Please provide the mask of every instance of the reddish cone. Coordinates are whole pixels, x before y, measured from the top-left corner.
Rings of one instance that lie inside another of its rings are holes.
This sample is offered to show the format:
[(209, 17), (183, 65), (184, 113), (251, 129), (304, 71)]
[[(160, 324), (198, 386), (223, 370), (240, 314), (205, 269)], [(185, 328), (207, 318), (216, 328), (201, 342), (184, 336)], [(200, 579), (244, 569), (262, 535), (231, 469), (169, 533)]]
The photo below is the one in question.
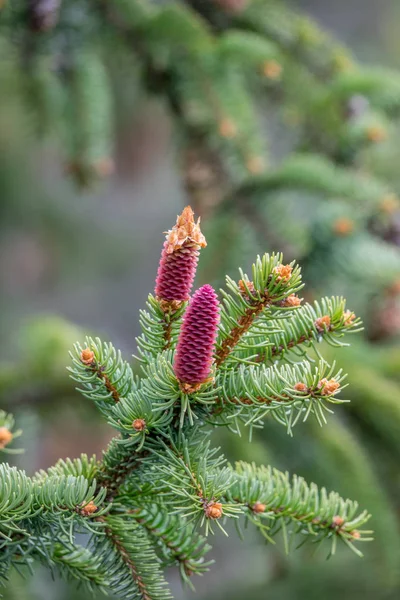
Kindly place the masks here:
[(174, 370), (184, 389), (189, 392), (196, 389), (210, 378), (215, 343), (217, 334), (219, 319), (219, 301), (213, 288), (209, 285), (205, 285), (195, 292), (185, 313), (178, 341), (174, 366)]
[(199, 249), (206, 246), (206, 241), (200, 229), (199, 220), (195, 223), (192, 209), (188, 205), (177, 219), (176, 225), (168, 232), (161, 257), (156, 280), (155, 295), (163, 308), (176, 308), (184, 301), (188, 300), (195, 276), (199, 253)]

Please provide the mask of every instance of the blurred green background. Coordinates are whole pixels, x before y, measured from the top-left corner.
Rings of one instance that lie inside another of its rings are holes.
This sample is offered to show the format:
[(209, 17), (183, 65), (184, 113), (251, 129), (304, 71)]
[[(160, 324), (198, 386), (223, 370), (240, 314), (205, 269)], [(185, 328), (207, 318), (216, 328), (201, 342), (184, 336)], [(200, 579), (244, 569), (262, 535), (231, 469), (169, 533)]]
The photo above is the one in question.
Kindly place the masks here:
[[(37, 136), (38, 121), (25, 98), (21, 75), (10, 71), (9, 63), (2, 59), (0, 34), (0, 384), (1, 407), (12, 411), (24, 432), (22, 440), (26, 452), (12, 461), (30, 472), (50, 466), (58, 458), (102, 451), (112, 433), (75, 391), (65, 369), (71, 344), (88, 333), (110, 340), (128, 356), (133, 353), (138, 332), (137, 315), (153, 285), (164, 232), (188, 200), (180, 180), (173, 129), (169, 115), (161, 102), (128, 90), (121, 103), (132, 97), (131, 116), (123, 137), (117, 135), (116, 172), (90, 190), (79, 188), (62, 167), (60, 141), (57, 136)], [(368, 346), (359, 340), (336, 356), (333, 348), (326, 349), (330, 360), (335, 356), (350, 374), (348, 396), (355, 405), (340, 407), (323, 430), (310, 422), (298, 427), (293, 440), (271, 422), (250, 445), (245, 438), (233, 439), (224, 433), (214, 434), (230, 459), (257, 460), (296, 473), (354, 499), (372, 512), (376, 541), (365, 548), (365, 558), (361, 560), (344, 549), (328, 562), (323, 548), (301, 550), (285, 556), (281, 540), (270, 548), (252, 531), (241, 542), (233, 531), (228, 539), (213, 539), (215, 564), (208, 575), (195, 581), (197, 599), (268, 600), (326, 599), (385, 600), (400, 598), (400, 539), (399, 535), (400, 439), (399, 335), (381, 336)], [(361, 63), (377, 63), (400, 69), (400, 5), (398, 0), (300, 0), (296, 4), (352, 49)], [(78, 600), (85, 595), (70, 585), (52, 580), (49, 574), (38, 567), (34, 577), (25, 582), (15, 573), (3, 595), (7, 600)], [(359, 306), (363, 291), (345, 271), (332, 275), (331, 287), (321, 283), (320, 293), (346, 294), (350, 308)], [(224, 274), (212, 260), (219, 247), (205, 214), (204, 229), (211, 232), (196, 282), (220, 282)], [(246, 267), (257, 252), (279, 250), (279, 239), (261, 241), (254, 231), (248, 229), (242, 265)], [(380, 159), (397, 192), (400, 184), (396, 142), (390, 149), (391, 162)], [(220, 261), (235, 275), (237, 254), (234, 235), (223, 238), (224, 252), (236, 259)], [(196, 597), (188, 590), (183, 590), (176, 573), (169, 573), (176, 599)], [(372, 331), (378, 317), (364, 308), (368, 332)], [(312, 280), (313, 269), (324, 271), (324, 264), (307, 261), (306, 272)], [(391, 305), (391, 324), (399, 321), (399, 306)], [(295, 200), (308, 206), (303, 191)], [(322, 279), (329, 282), (329, 265)]]

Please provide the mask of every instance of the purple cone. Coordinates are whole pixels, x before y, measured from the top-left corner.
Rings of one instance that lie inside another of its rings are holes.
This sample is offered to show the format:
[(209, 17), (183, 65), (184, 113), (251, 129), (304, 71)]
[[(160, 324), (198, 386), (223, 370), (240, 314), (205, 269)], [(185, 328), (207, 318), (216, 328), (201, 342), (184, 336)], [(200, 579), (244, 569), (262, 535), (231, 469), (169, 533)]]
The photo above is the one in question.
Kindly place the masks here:
[(199, 254), (198, 246), (192, 242), (188, 241), (172, 253), (167, 253), (168, 242), (165, 242), (161, 257), (157, 275), (155, 291), (157, 298), (169, 301), (185, 301), (189, 299), (190, 293), (194, 280)]
[(192, 209), (188, 206), (183, 210), (182, 214), (178, 216), (176, 224), (167, 234), (161, 257), (156, 280), (155, 295), (159, 301), (169, 303), (187, 301), (194, 281), (200, 248), (206, 246), (205, 238), (201, 232), (199, 219), (196, 223)]
[(175, 374), (180, 381), (187, 384), (200, 384), (206, 381), (210, 377), (219, 320), (219, 301), (213, 288), (209, 285), (205, 285), (195, 292), (184, 315), (182, 327), (179, 335), (174, 365)]

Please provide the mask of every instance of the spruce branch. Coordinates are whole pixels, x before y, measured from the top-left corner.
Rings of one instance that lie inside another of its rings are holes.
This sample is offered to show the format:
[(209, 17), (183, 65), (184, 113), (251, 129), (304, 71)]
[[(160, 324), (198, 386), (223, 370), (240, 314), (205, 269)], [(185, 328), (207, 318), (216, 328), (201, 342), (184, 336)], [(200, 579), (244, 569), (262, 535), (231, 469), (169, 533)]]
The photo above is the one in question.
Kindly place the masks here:
[(241, 271), (241, 280), (237, 283), (227, 277), (227, 286), (231, 294), (222, 290), (224, 303), (221, 313), (221, 332), (218, 340), (215, 360), (217, 368), (223, 364), (242, 337), (250, 328), (259, 316), (263, 316), (267, 319), (285, 317), (286, 299), (291, 297), (301, 289), (300, 269), (292, 263), (288, 265), (283, 264), (281, 255), (271, 255), (265, 254), (262, 258), (258, 257), (256, 262), (253, 266), (253, 277), (252, 281)]
[[(62, 459), (46, 471), (40, 470), (33, 478), (6, 464), (0, 465), (0, 576), (5, 578), (10, 567), (31, 566), (34, 560), (84, 583), (88, 589), (102, 588), (126, 600), (166, 600), (171, 597), (163, 576), (163, 568), (178, 564), (183, 581), (191, 585), (191, 575), (204, 573), (211, 563), (204, 560), (209, 547), (199, 530), (207, 534), (226, 533), (225, 521), (247, 518), (270, 540), (281, 527), (288, 547), (289, 535), (298, 532), (314, 542), (329, 538), (333, 554), (339, 539), (360, 555), (354, 544), (370, 539), (361, 528), (369, 516), (366, 511), (357, 514), (357, 504), (295, 477), (267, 468), (238, 464), (234, 470), (211, 443), (210, 434), (214, 426), (224, 425), (238, 434), (241, 422), (253, 430), (270, 414), (291, 433), (297, 422), (312, 415), (323, 425), (330, 405), (345, 402), (337, 398), (345, 375), (322, 359), (315, 364), (304, 350), (324, 339), (336, 348), (343, 346), (342, 335), (360, 330), (360, 321), (345, 306), (343, 298), (325, 298), (319, 303), (302, 305), (297, 293), (302, 287), (299, 266), (284, 263), (281, 254), (265, 255), (254, 263), (251, 279), (241, 271), (238, 284), (228, 277), (222, 311), (214, 289), (207, 284), (196, 291), (190, 301), (178, 307), (166, 350), (165, 307), (167, 285), (178, 273), (162, 259), (160, 269), (164, 299), (150, 297), (148, 313), (142, 313), (138, 365), (141, 369), (137, 377), (113, 346), (87, 337), (85, 346), (75, 345), (70, 372), (84, 397), (95, 402), (106, 421), (118, 431), (100, 460), (83, 455), (75, 459)], [(189, 269), (183, 268), (185, 293), (189, 293), (197, 260), (189, 247)], [(4, 446), (11, 442), (13, 418), (1, 412)], [(167, 238), (180, 251), (187, 241), (186, 230), (180, 238), (180, 224)], [(91, 533), (87, 549), (76, 544), (75, 533)], [(191, 212), (186, 209), (193, 235), (200, 234)]]
[(331, 554), (335, 554), (337, 539), (342, 540), (355, 554), (362, 555), (360, 551), (355, 547), (354, 542), (369, 541), (371, 532), (360, 529), (371, 517), (366, 511), (358, 512), (358, 503), (342, 499), (336, 492), (327, 493), (324, 487), (320, 489), (314, 484), (308, 485), (303, 478), (295, 476), (291, 479), (288, 474), (269, 467), (257, 467), (253, 464), (237, 462), (233, 471), (236, 477), (235, 482), (229, 490), (227, 497), (247, 507), (247, 517), (257, 526), (269, 542), (279, 530), (282, 530), (287, 552), (294, 534), (303, 534), (305, 540), (319, 542), (326, 538), (331, 541)]

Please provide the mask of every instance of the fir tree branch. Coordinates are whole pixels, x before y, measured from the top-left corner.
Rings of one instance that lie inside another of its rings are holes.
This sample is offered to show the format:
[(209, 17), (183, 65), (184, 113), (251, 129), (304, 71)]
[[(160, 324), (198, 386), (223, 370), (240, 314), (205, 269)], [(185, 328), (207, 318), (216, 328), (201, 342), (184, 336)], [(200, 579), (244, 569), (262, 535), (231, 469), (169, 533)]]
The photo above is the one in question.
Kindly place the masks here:
[(265, 254), (262, 258), (258, 257), (257, 261), (253, 266), (253, 278), (251, 282), (248, 277), (241, 272), (242, 278), (238, 284), (227, 277), (227, 286), (231, 294), (224, 292), (224, 307), (221, 313), (221, 331), (215, 355), (215, 362), (217, 369), (221, 366), (244, 335), (251, 327), (258, 317), (264, 314), (266, 320), (287, 316), (287, 309), (291, 307), (286, 302), (286, 298), (292, 295), (302, 287), (299, 268), (292, 265), (282, 265), (282, 255), (271, 255)]
[(303, 478), (295, 476), (290, 480), (289, 474), (266, 468), (239, 462), (234, 469), (236, 480), (226, 498), (247, 505), (249, 518), (260, 530), (268, 540), (272, 542), (272, 537), (282, 528), (287, 551), (289, 544), (288, 525), (292, 523), (294, 533), (304, 534), (305, 540), (320, 541), (325, 538), (331, 539), (331, 554), (335, 553), (337, 538), (341, 540), (358, 555), (362, 556), (361, 552), (354, 546), (355, 542), (371, 540), (366, 536), (372, 532), (359, 530), (371, 517), (365, 510), (357, 514), (358, 503), (343, 499), (335, 492), (327, 493), (324, 487), (320, 491), (315, 484), (308, 485)]

